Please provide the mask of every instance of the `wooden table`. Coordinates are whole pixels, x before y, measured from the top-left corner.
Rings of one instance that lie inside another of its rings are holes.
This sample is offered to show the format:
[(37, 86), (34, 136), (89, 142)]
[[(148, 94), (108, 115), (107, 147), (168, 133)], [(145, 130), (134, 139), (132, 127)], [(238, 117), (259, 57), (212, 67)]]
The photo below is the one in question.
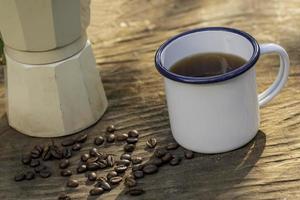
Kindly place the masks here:
[[(123, 184), (98, 198), (107, 200), (112, 199), (144, 199), (148, 200), (177, 199), (300, 199), (300, 106), (299, 102), (300, 94), (300, 2), (296, 0), (279, 1), (275, 0), (264, 1), (256, 0), (230, 0), (226, 1), (214, 0), (115, 0), (111, 1), (93, 0), (91, 24), (88, 30), (109, 102), (109, 108), (101, 120), (95, 125), (84, 131), (90, 136), (80, 152), (87, 152), (92, 145), (93, 138), (98, 135), (103, 135), (107, 125), (114, 124), (119, 128), (119, 132), (126, 132), (132, 129), (138, 129), (141, 134), (140, 141), (134, 154), (147, 158), (152, 155), (144, 150), (146, 140), (153, 136), (158, 138), (160, 146), (172, 140), (164, 94), (162, 78), (154, 67), (153, 56), (159, 45), (168, 38), (183, 31), (198, 27), (215, 26), (229, 26), (244, 30), (256, 37), (259, 42), (272, 42), (280, 44), (288, 51), (291, 61), (291, 69), (288, 83), (279, 96), (261, 110), (261, 130), (253, 141), (244, 147), (232, 152), (214, 155), (197, 154), (193, 160), (184, 160), (178, 167), (163, 166), (158, 173), (144, 178), (138, 182), (147, 191), (144, 195), (137, 197), (126, 196)], [(18, 183), (13, 182), (13, 175), (24, 168), (20, 162), (21, 152), (28, 152), (37, 143), (50, 143), (51, 139), (32, 138), (19, 133), (8, 126), (5, 114), (5, 90), (2, 77), (0, 93), (0, 110), (1, 114), (0, 127), (0, 199), (25, 199), (36, 200), (56, 199), (60, 191), (67, 191), (73, 199), (91, 199), (87, 193), (92, 187), (84, 184), (86, 178), (82, 175), (74, 175), (82, 184), (76, 189), (69, 189), (65, 187), (66, 178), (60, 177), (56, 171), (50, 179), (37, 179)], [(265, 56), (259, 62), (257, 68), (257, 77), (259, 92), (271, 84), (275, 77), (278, 67), (278, 58), (274, 56)], [(123, 147), (112, 145), (101, 150), (120, 155)], [(79, 153), (71, 159), (74, 164), (79, 157)], [(54, 142), (59, 143), (62, 138), (55, 138)], [(53, 168), (57, 167), (57, 162), (53, 162)], [(105, 172), (98, 171), (99, 176)]]

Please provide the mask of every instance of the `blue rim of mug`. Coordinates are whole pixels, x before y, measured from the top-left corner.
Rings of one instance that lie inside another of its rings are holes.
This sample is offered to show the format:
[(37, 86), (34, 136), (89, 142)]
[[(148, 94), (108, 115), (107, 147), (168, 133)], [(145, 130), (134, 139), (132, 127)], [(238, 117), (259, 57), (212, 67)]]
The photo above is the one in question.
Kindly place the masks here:
[[(177, 35), (168, 40), (162, 44), (156, 52), (155, 57), (155, 65), (158, 71), (164, 76), (175, 81), (179, 82), (195, 84), (202, 84), (218, 82), (224, 81), (238, 76), (245, 72), (255, 65), (258, 59), (260, 54), (260, 50), (258, 42), (249, 34), (243, 31), (231, 28), (223, 27), (210, 27), (204, 28), (194, 29)], [(202, 32), (205, 31), (222, 31), (234, 33), (239, 35), (245, 38), (252, 44), (253, 48), (253, 52), (251, 57), (245, 64), (238, 68), (229, 72), (219, 75), (207, 77), (191, 77), (179, 75), (171, 72), (162, 65), (161, 59), (161, 55), (164, 50), (169, 44), (178, 39), (184, 36), (194, 33), (198, 32)]]

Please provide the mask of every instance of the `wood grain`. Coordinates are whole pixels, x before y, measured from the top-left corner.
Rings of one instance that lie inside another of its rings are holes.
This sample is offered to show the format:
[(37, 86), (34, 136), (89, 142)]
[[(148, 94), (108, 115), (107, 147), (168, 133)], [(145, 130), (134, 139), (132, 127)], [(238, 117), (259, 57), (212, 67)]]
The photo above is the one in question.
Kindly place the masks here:
[[(213, 155), (198, 154), (195, 159), (188, 161), (184, 160), (182, 164), (174, 167), (166, 166), (160, 169), (159, 173), (145, 178), (139, 182), (147, 192), (141, 197), (127, 197), (123, 184), (98, 198), (107, 200), (114, 199), (122, 200), (137, 199), (157, 200), (162, 199), (265, 199), (300, 199), (300, 112), (300, 88), (300, 2), (296, 0), (279, 1), (275, 0), (266, 1), (252, 0), (241, 1), (237, 0), (222, 1), (218, 0), (117, 0), (111, 1), (93, 0), (91, 6), (91, 23), (88, 30), (109, 102), (109, 109), (99, 122), (83, 132), (88, 133), (89, 137), (81, 152), (87, 152), (95, 136), (103, 134), (107, 125), (114, 124), (119, 128), (119, 132), (126, 132), (134, 128), (141, 132), (140, 142), (134, 154), (148, 157), (152, 155), (144, 150), (146, 140), (152, 136), (158, 137), (160, 146), (172, 140), (165, 101), (162, 78), (154, 68), (153, 59), (155, 51), (161, 43), (173, 35), (196, 27), (217, 26), (226, 26), (238, 28), (249, 32), (260, 42), (273, 42), (281, 45), (290, 53), (291, 69), (288, 83), (279, 96), (261, 110), (261, 130), (253, 141), (242, 148), (228, 153)], [(31, 138), (21, 134), (9, 127), (5, 115), (5, 97), (3, 80), (0, 85), (0, 112), (2, 116), (0, 120), (0, 199), (28, 199), (32, 200), (45, 199), (56, 199), (60, 191), (68, 191), (73, 199), (86, 199), (90, 186), (84, 184), (86, 179), (81, 175), (74, 175), (82, 183), (79, 188), (70, 190), (65, 187), (66, 179), (61, 177), (56, 172), (49, 180), (36, 179), (30, 182), (23, 182), (16, 184), (13, 180), (13, 175), (24, 168), (20, 163), (21, 152), (28, 152), (36, 143), (51, 143), (50, 139)], [(268, 87), (275, 78), (278, 67), (278, 58), (274, 56), (263, 56), (257, 66), (257, 77), (259, 92)], [(122, 151), (122, 146), (108, 146), (102, 150), (119, 155)], [(75, 163), (79, 156), (78, 153), (70, 162)], [(54, 142), (59, 142), (62, 138), (55, 138)], [(54, 169), (58, 163), (53, 163)]]

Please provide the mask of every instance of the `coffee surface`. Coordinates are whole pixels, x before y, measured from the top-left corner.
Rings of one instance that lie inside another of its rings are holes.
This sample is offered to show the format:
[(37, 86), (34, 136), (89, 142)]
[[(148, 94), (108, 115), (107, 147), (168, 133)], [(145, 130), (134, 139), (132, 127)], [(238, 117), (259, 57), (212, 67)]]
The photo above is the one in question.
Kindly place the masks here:
[(185, 58), (176, 62), (172, 67), (171, 65), (170, 71), (179, 75), (193, 77), (205, 77), (214, 76), (226, 73), (231, 71), (245, 64), (246, 60), (238, 56), (230, 54), (220, 53), (199, 53), (201, 54), (196, 54)]

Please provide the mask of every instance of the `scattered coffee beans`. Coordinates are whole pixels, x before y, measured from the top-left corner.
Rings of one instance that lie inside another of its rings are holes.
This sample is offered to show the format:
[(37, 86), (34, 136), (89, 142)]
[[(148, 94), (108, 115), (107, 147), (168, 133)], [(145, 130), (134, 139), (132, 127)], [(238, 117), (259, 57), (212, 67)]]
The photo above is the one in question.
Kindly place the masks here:
[(112, 171), (108, 173), (106, 177), (107, 177), (108, 181), (109, 180), (114, 177), (118, 176), (118, 173), (116, 171)]
[(129, 160), (123, 159), (121, 160), (117, 160), (116, 163), (118, 165), (122, 165), (129, 166), (131, 162)]
[(179, 144), (174, 142), (170, 143), (166, 146), (167, 151), (168, 150), (174, 150), (178, 148), (179, 146)]
[(68, 138), (64, 140), (61, 142), (62, 147), (63, 146), (70, 146), (74, 145), (76, 141), (75, 140), (71, 138)]
[(143, 159), (142, 157), (136, 156), (131, 158), (133, 159), (131, 160), (132, 164), (138, 164), (142, 163)]
[(46, 166), (42, 164), (43, 165), (40, 165), (34, 168), (34, 170), (36, 173), (40, 173), (39, 172), (47, 169), (47, 166)]
[(168, 163), (170, 160), (171, 162), (171, 160), (173, 157), (171, 153), (167, 152), (161, 159), (163, 163)]
[(22, 163), (26, 165), (30, 164), (31, 160), (31, 156), (29, 155), (23, 155), (22, 158)]
[(133, 171), (133, 176), (138, 179), (144, 177), (144, 172), (140, 170), (136, 170), (138, 171)]
[(104, 142), (104, 138), (101, 136), (99, 136), (94, 139), (94, 144), (98, 146), (102, 145)]
[(114, 125), (111, 125), (107, 127), (106, 132), (111, 133), (113, 133), (116, 129)]
[(186, 159), (190, 159), (194, 158), (194, 153), (192, 151), (186, 150), (184, 153), (184, 155)]
[(139, 132), (136, 130), (132, 130), (128, 132), (128, 136), (131, 137), (139, 137)]
[(72, 175), (72, 171), (68, 169), (63, 169), (65, 170), (62, 170), (60, 174), (62, 175), (60, 176), (67, 177)]
[(168, 152), (164, 149), (163, 148), (155, 150), (154, 155), (159, 158), (161, 158)]
[(107, 166), (110, 167), (114, 166), (115, 162), (114, 157), (112, 155), (108, 155), (107, 159), (106, 157), (107, 162)]
[(64, 160), (60, 161), (59, 166), (62, 170), (63, 169), (67, 168), (70, 164), (69, 160), (67, 159), (62, 159)]
[(72, 150), (69, 148), (65, 148), (62, 150), (63, 158), (69, 159), (67, 158), (71, 158), (72, 154)]
[(127, 153), (125, 153), (121, 155), (120, 158), (121, 159), (131, 160), (131, 155)]
[(35, 176), (34, 172), (30, 171), (28, 171), (27, 173), (26, 171), (25, 178), (27, 180), (31, 180), (35, 178)]
[(91, 196), (94, 196), (103, 194), (104, 192), (103, 188), (99, 187), (94, 187), (96, 188), (91, 189), (89, 193)]
[(123, 165), (119, 165), (115, 167), (114, 170), (118, 173), (123, 173), (127, 170), (127, 166)]
[(143, 165), (141, 164), (136, 164), (132, 166), (132, 171), (136, 171), (141, 170), (143, 169)]
[(51, 176), (52, 175), (51, 171), (47, 170), (49, 169), (44, 169), (46, 170), (43, 170), (39, 172), (39, 176), (43, 178), (47, 178)]
[(158, 167), (156, 165), (150, 164), (146, 164), (143, 168), (143, 172), (146, 174), (152, 174), (158, 171)]
[(82, 143), (86, 141), (87, 139), (87, 134), (82, 134), (84, 135), (80, 135), (76, 138), (75, 139), (76, 142), (78, 143)]
[(122, 134), (120, 134), (116, 135), (116, 140), (119, 141), (123, 141), (127, 140), (128, 136), (128, 134), (124, 133)]
[(67, 187), (69, 187), (74, 188), (79, 186), (79, 182), (77, 180), (73, 179), (69, 179), (67, 182)]
[(122, 177), (120, 176), (115, 176), (117, 177), (113, 177), (109, 180), (112, 185), (118, 184), (122, 181)]
[(131, 176), (129, 176), (125, 178), (125, 183), (124, 181), (125, 186), (129, 187), (133, 187), (137, 185), (137, 181)]
[(51, 153), (50, 148), (48, 145), (44, 150), (43, 154), (42, 155), (42, 159), (45, 161), (49, 160), (52, 156)]
[(176, 156), (174, 157), (170, 160), (169, 164), (173, 166), (180, 164), (181, 160), (181, 158), (180, 158)]
[(126, 144), (124, 147), (124, 151), (127, 152), (133, 152), (135, 148), (135, 145), (133, 144)]
[(86, 162), (90, 157), (90, 155), (85, 153), (86, 154), (81, 155), (81, 160), (82, 162)]
[(107, 181), (103, 180), (100, 182), (99, 182), (101, 186), (101, 188), (102, 188), (107, 191), (110, 191), (111, 190), (111, 186), (110, 185)]
[(146, 143), (147, 147), (151, 148), (155, 148), (156, 144), (157, 146), (157, 142), (156, 138), (150, 138)]
[(40, 161), (36, 159), (32, 159), (34, 160), (31, 160), (30, 165), (30, 167), (36, 167), (40, 165)]
[(91, 148), (89, 152), (90, 156), (96, 157), (100, 155), (99, 154), (97, 148)]
[(79, 151), (81, 148), (81, 144), (79, 143), (77, 143), (73, 145), (72, 148), (73, 151)]
[(158, 167), (162, 166), (163, 162), (162, 159), (158, 158), (154, 158), (150, 160), (149, 163), (156, 165)]
[(127, 139), (127, 143), (130, 144), (134, 144), (138, 142), (138, 138), (136, 137), (128, 137)]
[(82, 173), (86, 171), (87, 171), (87, 166), (85, 164), (81, 164), (77, 169), (77, 173)]
[(112, 133), (108, 135), (106, 139), (107, 142), (109, 143), (113, 143), (115, 140), (115, 135)]
[(25, 179), (25, 175), (22, 171), (22, 173), (20, 173), (16, 175), (15, 175), (14, 179), (16, 182), (21, 181)]
[(97, 174), (94, 172), (89, 172), (87, 176), (89, 181), (95, 181), (97, 178)]

